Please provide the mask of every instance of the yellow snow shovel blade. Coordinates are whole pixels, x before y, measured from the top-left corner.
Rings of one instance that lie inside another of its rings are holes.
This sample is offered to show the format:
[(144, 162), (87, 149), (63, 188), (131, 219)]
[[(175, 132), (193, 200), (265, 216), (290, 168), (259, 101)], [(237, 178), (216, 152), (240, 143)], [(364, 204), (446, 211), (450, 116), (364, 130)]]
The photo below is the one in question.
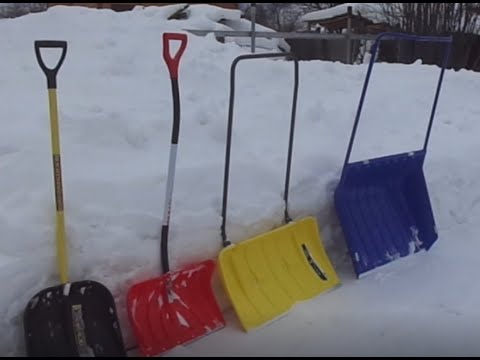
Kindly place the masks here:
[(310, 299), (339, 285), (340, 281), (326, 253), (321, 240), (316, 220), (311, 216), (298, 221), (292, 221), (286, 225), (238, 244), (228, 246), (221, 251), (219, 257), (219, 274), (225, 290), (245, 331), (264, 325), (278, 318), (286, 313), (298, 302)]

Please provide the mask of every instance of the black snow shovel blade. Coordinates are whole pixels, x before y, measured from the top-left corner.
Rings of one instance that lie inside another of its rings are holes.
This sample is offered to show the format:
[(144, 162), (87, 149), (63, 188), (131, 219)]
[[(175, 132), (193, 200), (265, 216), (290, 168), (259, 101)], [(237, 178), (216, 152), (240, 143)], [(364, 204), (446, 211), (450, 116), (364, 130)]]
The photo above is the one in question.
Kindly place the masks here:
[(43, 290), (31, 299), (25, 310), (24, 324), (27, 352), (30, 357), (100, 357), (105, 356), (126, 357), (122, 338), (115, 308), (115, 302), (110, 292), (103, 285), (93, 281), (80, 281), (69, 284), (56, 286)]

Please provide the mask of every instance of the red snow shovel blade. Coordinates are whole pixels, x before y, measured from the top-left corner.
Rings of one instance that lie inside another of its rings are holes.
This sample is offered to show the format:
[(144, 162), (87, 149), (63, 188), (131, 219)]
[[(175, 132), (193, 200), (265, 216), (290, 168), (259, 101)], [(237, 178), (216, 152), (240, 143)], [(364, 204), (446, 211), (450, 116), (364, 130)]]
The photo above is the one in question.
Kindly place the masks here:
[[(155, 356), (172, 349), (178, 345), (186, 344), (197, 338), (205, 336), (224, 327), (225, 323), (221, 310), (218, 305), (212, 290), (211, 281), (215, 265), (212, 259), (198, 264), (192, 265), (179, 271), (166, 274), (160, 277), (137, 284), (130, 288), (127, 295), (127, 307), (129, 319), (138, 343), (139, 349), (144, 356)], [(166, 287), (171, 280), (171, 288)]]

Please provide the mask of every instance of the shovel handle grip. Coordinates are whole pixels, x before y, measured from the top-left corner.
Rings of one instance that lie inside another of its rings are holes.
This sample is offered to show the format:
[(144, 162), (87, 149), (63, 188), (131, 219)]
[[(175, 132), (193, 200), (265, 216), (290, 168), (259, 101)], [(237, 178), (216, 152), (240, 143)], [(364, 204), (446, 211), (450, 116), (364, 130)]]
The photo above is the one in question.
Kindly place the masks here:
[[(65, 41), (38, 40), (34, 42), (35, 51), (37, 60), (39, 65), (45, 74), (47, 78), (47, 85), (49, 89), (55, 89), (57, 86), (56, 82), (56, 78), (57, 74), (63, 63), (65, 59), (67, 50), (67, 42)], [(46, 66), (41, 54), (41, 48), (58, 48), (62, 50), (62, 52), (57, 64), (54, 68), (50, 68)]]
[[(186, 48), (187, 44), (187, 35), (180, 33), (163, 33), (163, 56), (169, 70), (171, 79), (178, 79), (178, 71), (180, 60)], [(170, 41), (180, 41), (181, 43), (179, 48), (176, 54), (172, 58), (170, 51)]]

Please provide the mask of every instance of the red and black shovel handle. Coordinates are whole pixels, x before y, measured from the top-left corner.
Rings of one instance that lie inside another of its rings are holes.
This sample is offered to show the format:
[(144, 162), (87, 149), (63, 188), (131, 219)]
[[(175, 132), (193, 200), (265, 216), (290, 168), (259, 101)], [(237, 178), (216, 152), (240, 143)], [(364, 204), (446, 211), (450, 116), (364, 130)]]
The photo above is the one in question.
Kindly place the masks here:
[[(167, 65), (172, 79), (178, 79), (178, 71), (180, 60), (186, 48), (187, 42), (187, 35), (180, 33), (163, 33), (163, 56), (165, 61)], [(177, 52), (174, 57), (171, 56), (170, 49), (170, 41), (180, 41), (181, 43), (179, 48)]]
[[(170, 216), (176, 165), (177, 150), (180, 127), (180, 99), (178, 81), (178, 72), (180, 60), (186, 48), (187, 42), (187, 35), (178, 33), (163, 33), (163, 56), (169, 70), (172, 85), (173, 107), (173, 122), (171, 144), (167, 181), (164, 213), (161, 237), (161, 256), (162, 270), (164, 274), (169, 273), (168, 244), (169, 222)], [(170, 41), (175, 40), (182, 42), (176, 54), (172, 57), (170, 53)]]
[[(173, 101), (173, 117), (172, 144), (177, 144), (178, 142), (180, 119), (180, 107), (178, 83), (178, 73), (180, 60), (186, 48), (187, 42), (187, 35), (179, 33), (163, 33), (163, 56), (168, 68), (170, 75), (172, 87)], [(172, 58), (170, 51), (170, 41), (181, 41), (180, 46), (176, 54)]]

